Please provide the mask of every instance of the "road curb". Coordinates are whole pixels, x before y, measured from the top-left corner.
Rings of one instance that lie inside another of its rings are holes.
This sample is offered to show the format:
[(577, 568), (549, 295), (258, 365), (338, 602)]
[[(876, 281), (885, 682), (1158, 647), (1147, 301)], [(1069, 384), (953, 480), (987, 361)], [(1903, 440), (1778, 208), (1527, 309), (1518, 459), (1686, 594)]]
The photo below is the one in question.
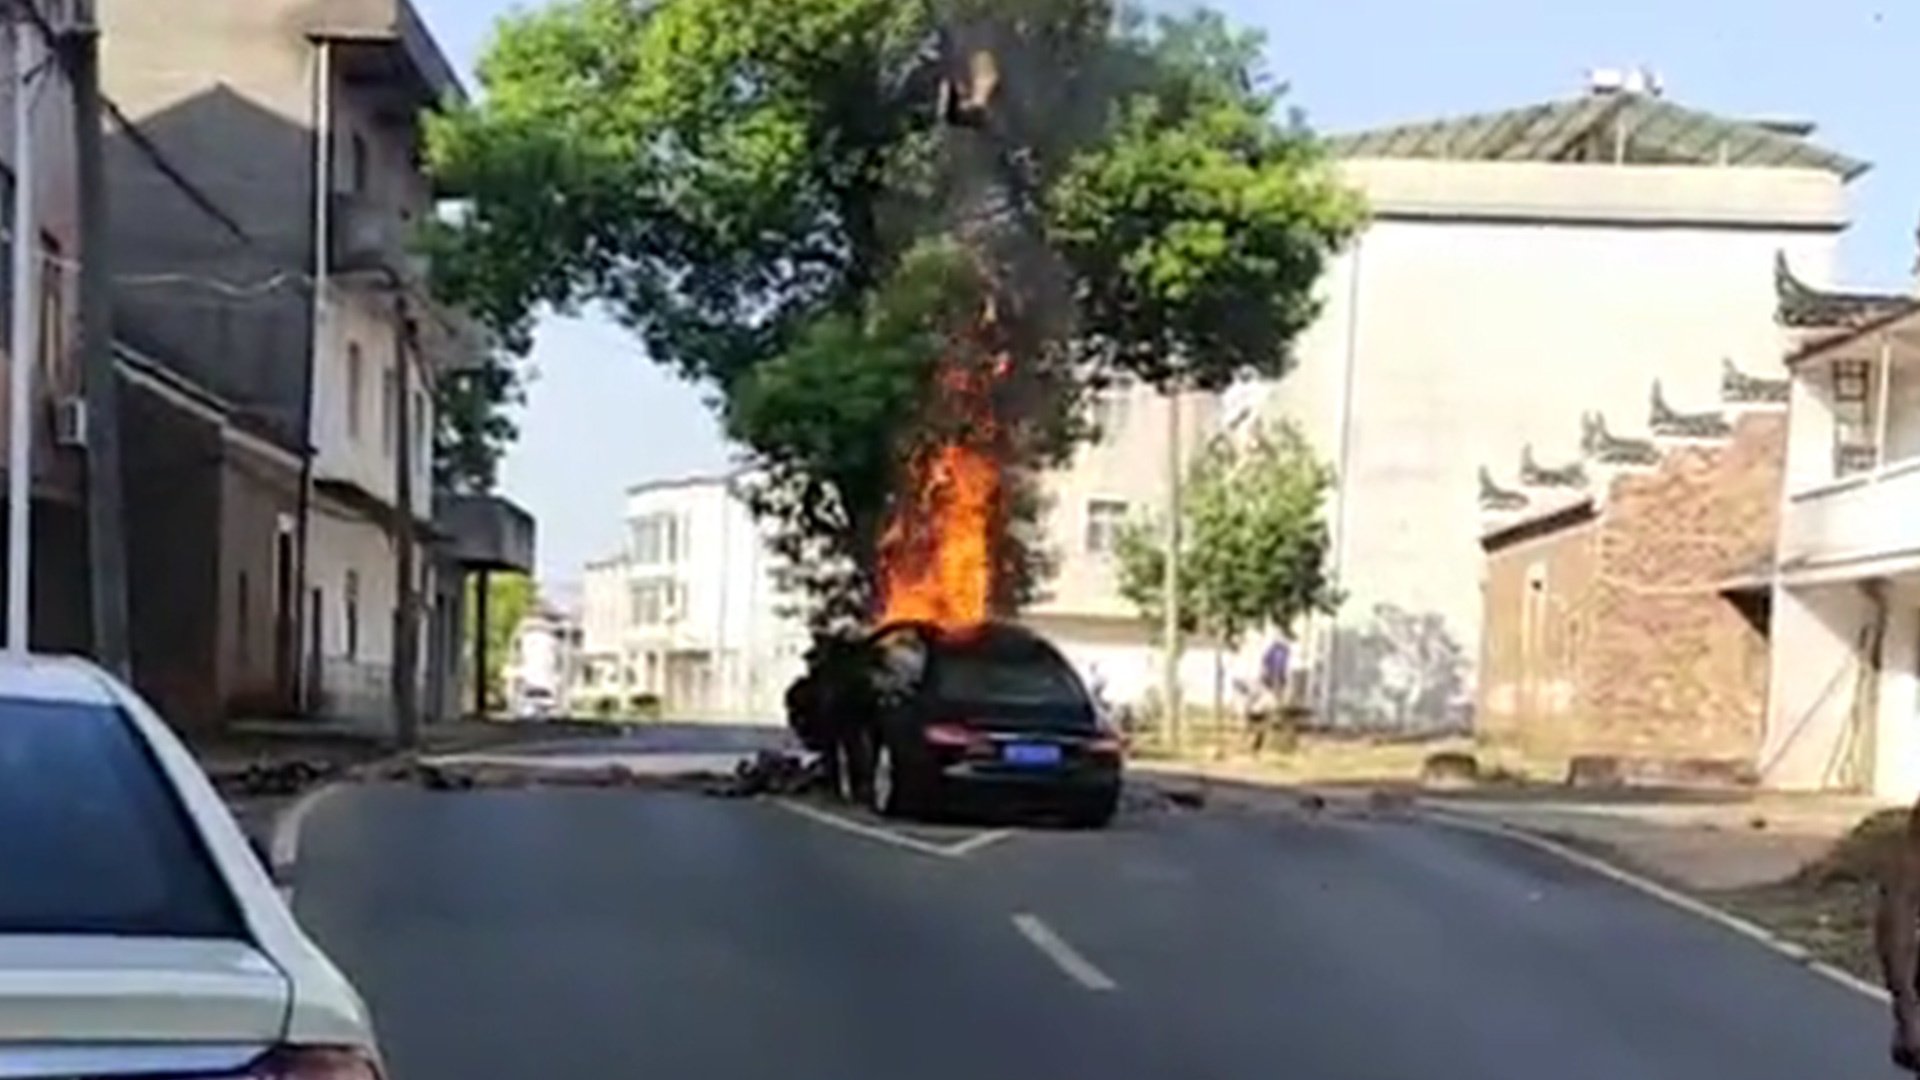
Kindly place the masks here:
[(1502, 838), (1525, 845), (1630, 888), (1667, 905), (1725, 928), (1839, 985), (1886, 1005), (1892, 1000), (1886, 990), (1829, 963), (1814, 958), (1806, 947), (1787, 939), (1758, 924), (1585, 851), (1518, 826), (1437, 809), (1416, 801), (1411, 808), (1416, 815), (1444, 826)]

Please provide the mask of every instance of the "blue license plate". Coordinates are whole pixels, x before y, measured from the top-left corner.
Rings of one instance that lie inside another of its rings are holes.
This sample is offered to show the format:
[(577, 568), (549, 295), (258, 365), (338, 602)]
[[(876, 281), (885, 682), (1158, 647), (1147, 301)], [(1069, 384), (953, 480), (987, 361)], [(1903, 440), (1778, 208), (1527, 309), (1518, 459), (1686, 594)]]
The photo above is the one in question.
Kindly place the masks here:
[(1028, 766), (1047, 766), (1060, 764), (1061, 758), (1061, 747), (1050, 744), (1012, 743), (1004, 747), (1002, 753), (1003, 761), (1009, 764)]

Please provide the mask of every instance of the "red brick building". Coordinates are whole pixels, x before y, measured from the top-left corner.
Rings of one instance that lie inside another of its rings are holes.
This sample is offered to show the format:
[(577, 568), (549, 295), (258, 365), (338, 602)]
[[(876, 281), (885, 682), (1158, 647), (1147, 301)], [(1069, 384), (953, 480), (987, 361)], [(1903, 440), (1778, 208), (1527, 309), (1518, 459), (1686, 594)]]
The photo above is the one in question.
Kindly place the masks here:
[(1720, 409), (1684, 414), (1669, 406), (1656, 383), (1646, 438), (1616, 436), (1598, 414), (1586, 417), (1578, 460), (1544, 467), (1523, 451), (1518, 485), (1504, 487), (1483, 470), (1481, 501), (1486, 512), (1483, 649), (1477, 720), (1481, 738), (1542, 755), (1605, 755), (1633, 762), (1689, 762), (1751, 770), (1764, 725), (1768, 664), (1768, 590), (1785, 444), (1787, 381), (1753, 377), (1727, 365)]

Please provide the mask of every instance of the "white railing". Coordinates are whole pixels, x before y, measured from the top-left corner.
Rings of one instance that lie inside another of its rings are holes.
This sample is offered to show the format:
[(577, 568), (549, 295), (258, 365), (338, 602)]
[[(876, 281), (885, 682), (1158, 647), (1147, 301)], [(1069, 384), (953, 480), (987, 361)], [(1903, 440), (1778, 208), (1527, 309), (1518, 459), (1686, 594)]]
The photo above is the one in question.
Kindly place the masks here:
[(1920, 552), (1920, 458), (1910, 458), (1796, 492), (1788, 497), (1780, 530), (1780, 557), (1785, 566), (1805, 562), (1832, 563)]

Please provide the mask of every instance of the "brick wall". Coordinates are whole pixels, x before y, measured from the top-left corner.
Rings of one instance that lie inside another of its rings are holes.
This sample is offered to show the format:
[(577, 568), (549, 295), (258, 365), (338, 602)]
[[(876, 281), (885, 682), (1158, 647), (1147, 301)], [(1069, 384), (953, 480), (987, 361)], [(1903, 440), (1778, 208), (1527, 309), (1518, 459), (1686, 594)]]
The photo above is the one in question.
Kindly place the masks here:
[(1744, 413), (1724, 442), (1671, 446), (1652, 472), (1617, 476), (1593, 522), (1513, 530), (1488, 542), (1486, 653), (1481, 698), (1483, 736), (1547, 754), (1610, 754), (1646, 758), (1707, 758), (1749, 762), (1758, 748), (1764, 716), (1767, 654), (1763, 625), (1721, 588), (1725, 583), (1766, 564), (1775, 533), (1786, 423), (1784, 411)]

